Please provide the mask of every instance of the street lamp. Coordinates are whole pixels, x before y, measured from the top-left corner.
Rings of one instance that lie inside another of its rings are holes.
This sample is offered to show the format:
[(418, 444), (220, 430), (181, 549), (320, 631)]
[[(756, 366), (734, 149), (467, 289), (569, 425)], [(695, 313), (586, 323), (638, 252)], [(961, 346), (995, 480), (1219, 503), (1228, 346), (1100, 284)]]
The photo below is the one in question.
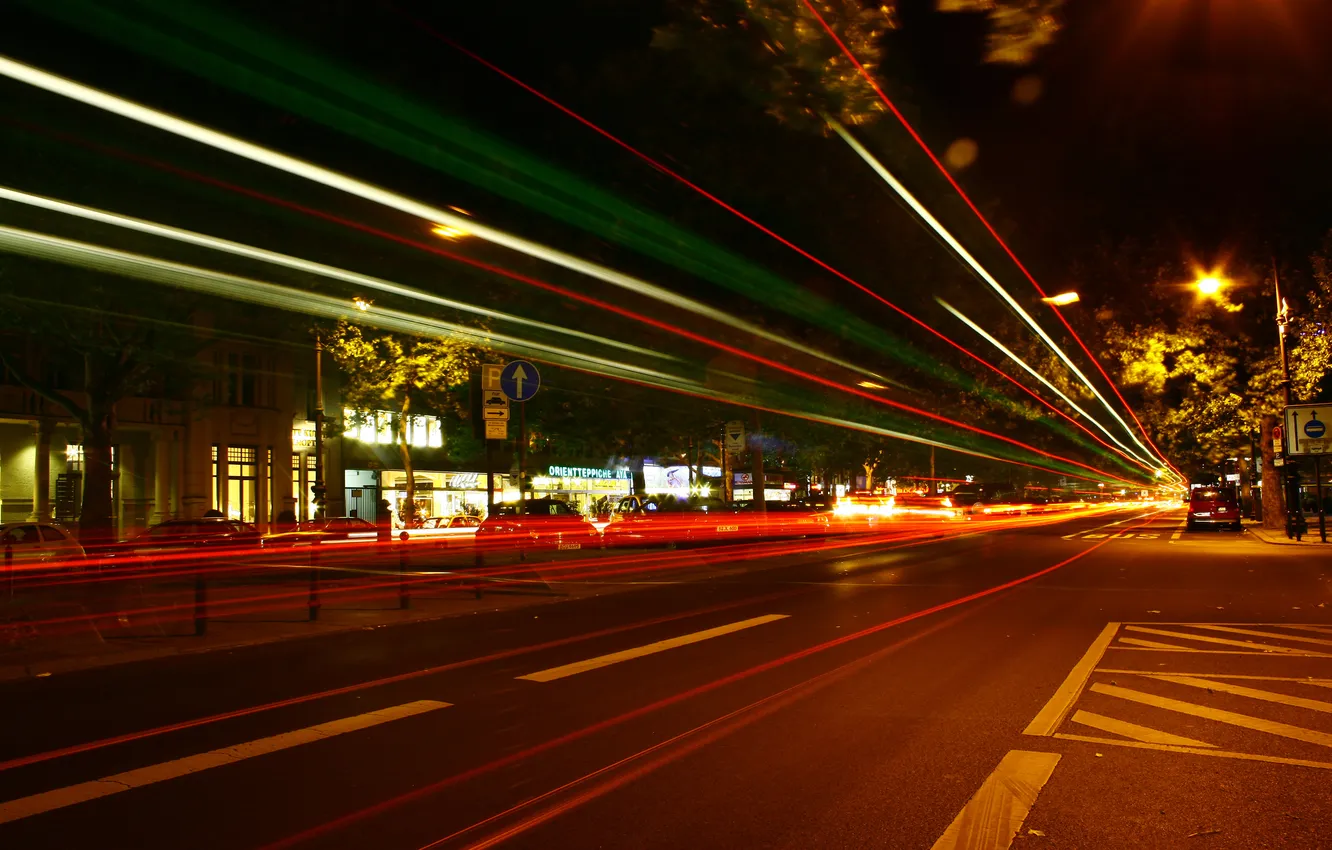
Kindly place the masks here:
[(1040, 299), (1045, 303), (1055, 306), (1062, 306), (1078, 302), (1080, 299), (1079, 293), (1070, 291), (1051, 296)]
[(1207, 297), (1212, 297), (1217, 295), (1223, 287), (1223, 283), (1221, 279), (1213, 275), (1209, 275), (1196, 280), (1195, 285), (1201, 294)]

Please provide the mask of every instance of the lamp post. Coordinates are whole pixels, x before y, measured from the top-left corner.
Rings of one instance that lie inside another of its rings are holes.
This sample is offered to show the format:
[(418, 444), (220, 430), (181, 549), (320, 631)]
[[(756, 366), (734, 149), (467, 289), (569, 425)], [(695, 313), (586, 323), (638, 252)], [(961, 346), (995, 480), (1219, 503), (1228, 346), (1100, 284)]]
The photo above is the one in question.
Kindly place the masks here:
[(315, 435), (314, 441), (315, 461), (315, 479), (311, 489), (315, 504), (315, 519), (323, 519), (325, 515), (326, 489), (324, 482), (324, 453), (323, 446), (324, 424), (324, 407), (322, 381), (322, 338), (316, 334), (315, 345), (315, 409), (314, 413)]

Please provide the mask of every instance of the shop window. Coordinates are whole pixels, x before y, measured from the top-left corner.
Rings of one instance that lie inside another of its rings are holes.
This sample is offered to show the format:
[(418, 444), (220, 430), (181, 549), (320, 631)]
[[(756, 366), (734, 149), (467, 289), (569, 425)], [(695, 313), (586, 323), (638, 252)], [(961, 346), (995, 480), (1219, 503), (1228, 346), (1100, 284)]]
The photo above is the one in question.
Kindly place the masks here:
[[(299, 520), (306, 521), (313, 519), (316, 513), (316, 504), (312, 489), (316, 479), (317, 457), (313, 454), (292, 453), (291, 460), (292, 494)], [(304, 461), (304, 469), (302, 469), (302, 457)]]
[(255, 522), (258, 485), (257, 462), (259, 448), (251, 446), (227, 446), (225, 463), (221, 458), (218, 445), (212, 447), (213, 471), (213, 508), (224, 513), (229, 518), (251, 523)]

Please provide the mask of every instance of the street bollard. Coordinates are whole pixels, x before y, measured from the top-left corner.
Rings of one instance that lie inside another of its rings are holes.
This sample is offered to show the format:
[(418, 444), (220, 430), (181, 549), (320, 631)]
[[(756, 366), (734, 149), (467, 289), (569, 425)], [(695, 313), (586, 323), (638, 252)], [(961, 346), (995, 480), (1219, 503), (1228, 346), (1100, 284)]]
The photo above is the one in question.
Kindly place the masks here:
[(399, 575), (400, 579), (399, 590), (399, 607), (404, 610), (410, 608), (411, 603), (407, 575), (409, 566), (409, 562), (406, 543), (401, 543), (399, 551)]
[(205, 636), (207, 629), (207, 593), (206, 580), (203, 573), (196, 569), (195, 578), (194, 632), (196, 636)]
[(312, 622), (318, 620), (320, 607), (319, 594), (319, 540), (311, 542), (309, 553), (309, 571), (310, 575), (308, 603), (308, 620)]

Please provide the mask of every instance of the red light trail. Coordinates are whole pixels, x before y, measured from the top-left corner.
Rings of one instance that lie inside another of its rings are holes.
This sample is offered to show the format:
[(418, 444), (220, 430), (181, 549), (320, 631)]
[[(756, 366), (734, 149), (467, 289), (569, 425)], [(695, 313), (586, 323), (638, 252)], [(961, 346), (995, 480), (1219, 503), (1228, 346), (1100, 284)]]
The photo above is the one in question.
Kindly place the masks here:
[[(1048, 296), (1046, 292), (965, 192), (941, 161), (936, 156), (915, 129), (882, 89), (874, 78), (815, 8), (809, 0), (800, 0), (871, 87), (880, 99), (909, 134), (1002, 249), (1043, 298)], [(1183, 477), (1155, 444), (1132, 408), (1124, 398), (1114, 382), (1066, 319), (1056, 305), (1050, 304), (1051, 308), (1064, 326), (1106, 381), (1118, 399), (1134, 420), (1143, 436), (1172, 471)]]

